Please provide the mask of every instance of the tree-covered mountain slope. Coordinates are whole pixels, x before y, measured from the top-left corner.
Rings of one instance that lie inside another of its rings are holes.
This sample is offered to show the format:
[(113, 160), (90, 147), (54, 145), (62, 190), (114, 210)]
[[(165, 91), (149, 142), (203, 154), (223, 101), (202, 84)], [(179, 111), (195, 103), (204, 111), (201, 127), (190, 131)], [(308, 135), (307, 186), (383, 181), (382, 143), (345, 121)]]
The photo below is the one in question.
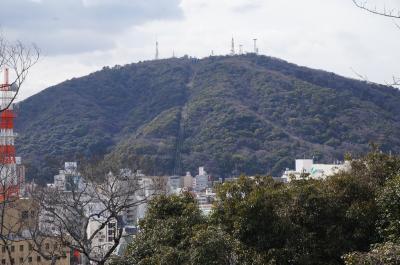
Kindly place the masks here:
[(312, 157), (324, 163), (343, 158), (345, 152), (359, 153), (367, 151), (369, 142), (379, 143), (385, 150), (400, 153), (400, 91), (394, 88), (348, 79), (331, 73), (302, 67), (271, 57), (251, 55), (238, 56), (210, 57), (202, 60), (185, 58), (150, 61), (104, 69), (84, 77), (70, 80), (49, 88), (20, 103), (17, 121), (18, 138), (17, 143), (18, 152), (30, 166), (30, 176), (42, 179), (50, 178), (61, 161), (83, 157), (104, 155), (119, 159), (150, 174), (174, 174), (189, 170), (193, 172), (198, 166), (205, 165), (207, 170), (215, 175), (226, 176), (233, 174), (278, 174), (286, 167), (290, 167), (296, 157)]

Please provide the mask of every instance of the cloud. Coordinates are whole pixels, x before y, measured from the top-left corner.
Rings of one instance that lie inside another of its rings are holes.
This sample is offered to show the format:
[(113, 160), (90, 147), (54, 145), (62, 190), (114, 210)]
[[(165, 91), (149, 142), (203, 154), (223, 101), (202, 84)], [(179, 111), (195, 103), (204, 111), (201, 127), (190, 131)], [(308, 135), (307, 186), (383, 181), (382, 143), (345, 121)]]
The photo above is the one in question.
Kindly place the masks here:
[(57, 54), (83, 52), (101, 49), (112, 48), (114, 44), (113, 40), (116, 35), (131, 27), (155, 20), (171, 20), (183, 18), (183, 14), (180, 5), (180, 0), (2, 0), (2, 7), (0, 11), (1, 20), (0, 25), (6, 33), (19, 39), (33, 41), (49, 54)]
[(239, 13), (249, 12), (257, 10), (257, 9), (262, 7), (263, 6), (259, 3), (244, 3), (237, 6), (232, 7), (232, 11)]
[[(261, 53), (280, 58), (300, 65), (332, 71), (339, 74), (356, 78), (352, 69), (373, 81), (384, 83), (392, 78), (392, 75), (400, 76), (399, 68), (400, 54), (400, 30), (394, 25), (393, 20), (373, 15), (354, 6), (351, 0), (304, 0), (300, 1), (286, 0), (135, 0), (128, 1), (120, 0), (53, 0), (53, 5), (63, 2), (58, 7), (66, 10), (74, 5), (80, 7), (74, 17), (78, 20), (70, 23), (63, 23), (73, 15), (68, 12), (47, 12), (47, 20), (25, 11), (27, 17), (21, 17), (21, 25), (8, 26), (29, 41), (36, 41), (40, 35), (42, 52), (50, 55), (45, 57), (33, 68), (21, 92), (19, 99), (25, 98), (49, 86), (54, 85), (67, 79), (84, 75), (108, 65), (123, 64), (153, 59), (155, 54), (155, 40), (159, 41), (161, 58), (171, 57), (173, 50), (178, 57), (186, 54), (199, 57), (208, 56), (212, 51), (216, 54), (229, 54), (232, 35), (235, 39), (236, 47), (242, 43), (244, 51), (253, 51), (253, 38), (258, 38), (258, 47)], [(13, 9), (19, 3), (34, 5), (48, 5), (47, 9), (51, 7), (50, 0), (2, 0), (2, 8)], [(133, 18), (126, 15), (119, 17), (119, 9), (129, 10), (130, 7), (136, 7), (132, 14), (140, 13)], [(400, 0), (370, 0), (371, 4), (381, 1), (393, 1), (393, 8), (400, 7)], [(0, 13), (10, 18), (20, 17), (14, 9), (12, 16), (2, 9)], [(105, 15), (103, 21), (101, 13), (93, 10), (109, 10), (110, 14)], [(0, 16), (0, 24), (13, 23)], [(13, 32), (5, 34), (7, 38), (15, 37)], [(45, 28), (37, 28), (34, 24), (44, 24)], [(59, 26), (46, 25), (46, 20)], [(78, 18), (85, 13), (87, 18)]]

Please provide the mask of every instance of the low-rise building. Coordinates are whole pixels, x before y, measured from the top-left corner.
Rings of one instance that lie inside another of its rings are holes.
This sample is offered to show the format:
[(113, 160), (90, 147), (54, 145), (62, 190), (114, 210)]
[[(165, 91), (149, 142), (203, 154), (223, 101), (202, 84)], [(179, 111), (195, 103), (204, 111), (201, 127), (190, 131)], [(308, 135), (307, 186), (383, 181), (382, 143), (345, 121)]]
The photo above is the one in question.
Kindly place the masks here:
[(350, 165), (348, 161), (342, 162), (338, 162), (331, 164), (315, 164), (312, 159), (296, 159), (295, 164), (295, 170), (291, 170), (287, 168), (284, 172), (281, 178), (284, 182), (289, 182), (294, 179), (300, 179), (304, 177), (308, 178), (317, 179), (324, 179), (337, 173), (341, 171), (346, 171), (350, 169)]
[(51, 264), (51, 258), (55, 259), (57, 265), (66, 265), (70, 264), (70, 253), (69, 249), (61, 246), (57, 241), (50, 237), (38, 237), (35, 233), (38, 223), (38, 207), (31, 198), (21, 198), (4, 205), (4, 216), (2, 216), (2, 237), (3, 239), (0, 243), (0, 261), (2, 265), (20, 265), (25, 264), (34, 265), (39, 264), (44, 265)]

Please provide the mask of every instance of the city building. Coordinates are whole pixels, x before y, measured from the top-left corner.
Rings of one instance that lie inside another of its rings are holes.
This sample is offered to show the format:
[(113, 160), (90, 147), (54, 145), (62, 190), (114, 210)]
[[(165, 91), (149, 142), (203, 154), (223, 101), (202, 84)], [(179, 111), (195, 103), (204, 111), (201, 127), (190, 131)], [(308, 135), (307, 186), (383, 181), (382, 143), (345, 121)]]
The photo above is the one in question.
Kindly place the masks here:
[(199, 173), (193, 179), (193, 183), (192, 181), (193, 186), (193, 190), (197, 192), (203, 191), (208, 188), (209, 188), (211, 183), (210, 178), (210, 177), (205, 170), (204, 167), (199, 167)]
[(0, 246), (0, 261), (2, 265), (27, 265), (25, 264), (34, 265), (49, 265), (53, 262), (48, 258), (53, 257), (56, 261), (56, 265), (70, 265), (70, 252), (68, 248), (60, 248), (57, 243), (49, 239), (43, 241), (41, 246), (43, 255), (36, 251), (34, 245), (33, 241), (28, 239), (22, 238), (14, 238), (14, 241), (11, 241), (9, 248), (11, 255), (10, 257), (8, 254), (5, 246)]
[(51, 257), (56, 260), (56, 265), (66, 265), (70, 264), (70, 252), (68, 248), (63, 247), (56, 241), (49, 237), (34, 237), (38, 222), (38, 207), (30, 198), (21, 198), (4, 205), (2, 220), (2, 233), (1, 235), (3, 239), (0, 243), (0, 261), (2, 265), (13, 265), (32, 264), (51, 265)]
[(190, 172), (186, 172), (186, 174), (187, 175), (183, 176), (182, 180), (183, 184), (182, 182), (182, 188), (192, 189), (193, 185), (193, 177)]
[(324, 179), (341, 171), (346, 171), (350, 169), (350, 164), (346, 160), (344, 163), (338, 162), (331, 164), (315, 164), (313, 159), (295, 159), (295, 170), (291, 170), (287, 168), (284, 172), (281, 178), (284, 182), (290, 182), (291, 180), (305, 178), (320, 179)]
[(54, 176), (54, 183), (48, 185), (48, 187), (53, 187), (61, 191), (70, 191), (73, 189), (78, 189), (82, 187), (83, 183), (82, 184), (82, 179), (77, 167), (77, 162), (65, 162), (64, 167), (64, 169), (60, 170), (59, 169), (59, 174)]

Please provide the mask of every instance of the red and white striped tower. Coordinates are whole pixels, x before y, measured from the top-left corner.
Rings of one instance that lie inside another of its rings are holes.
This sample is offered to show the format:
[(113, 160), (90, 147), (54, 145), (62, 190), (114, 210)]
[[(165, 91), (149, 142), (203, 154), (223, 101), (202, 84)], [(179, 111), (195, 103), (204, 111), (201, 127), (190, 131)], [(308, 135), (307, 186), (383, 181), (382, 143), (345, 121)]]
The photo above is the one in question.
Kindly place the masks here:
[(4, 84), (0, 85), (0, 106), (2, 111), (0, 114), (0, 172), (1, 181), (0, 202), (10, 197), (18, 196), (20, 191), (20, 181), (17, 174), (16, 157), (15, 158), (16, 152), (14, 142), (16, 135), (13, 130), (14, 126), (14, 121), (15, 115), (13, 111), (13, 105), (12, 101), (14, 98), (16, 92), (11, 89), (11, 85), (9, 83), (9, 71), (6, 67), (4, 70)]

